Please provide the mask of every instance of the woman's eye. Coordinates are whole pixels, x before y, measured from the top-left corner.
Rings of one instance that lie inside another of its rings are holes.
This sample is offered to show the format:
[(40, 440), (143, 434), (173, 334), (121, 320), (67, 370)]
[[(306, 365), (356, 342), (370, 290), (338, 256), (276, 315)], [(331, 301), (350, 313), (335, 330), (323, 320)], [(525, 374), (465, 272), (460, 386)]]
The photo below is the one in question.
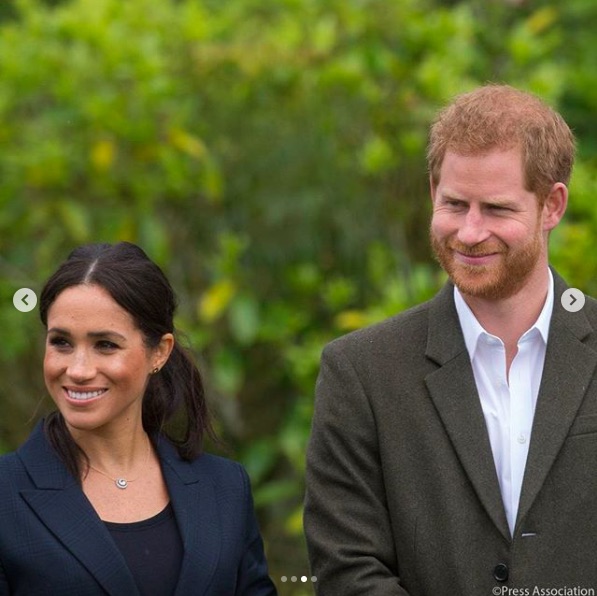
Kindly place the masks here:
[(101, 350), (104, 351), (109, 351), (114, 350), (119, 348), (119, 346), (112, 342), (107, 340), (102, 340), (98, 342), (97, 341), (96, 347)]
[(61, 337), (53, 337), (49, 339), (49, 344), (55, 347), (60, 348), (66, 348), (70, 347), (70, 345), (66, 339)]

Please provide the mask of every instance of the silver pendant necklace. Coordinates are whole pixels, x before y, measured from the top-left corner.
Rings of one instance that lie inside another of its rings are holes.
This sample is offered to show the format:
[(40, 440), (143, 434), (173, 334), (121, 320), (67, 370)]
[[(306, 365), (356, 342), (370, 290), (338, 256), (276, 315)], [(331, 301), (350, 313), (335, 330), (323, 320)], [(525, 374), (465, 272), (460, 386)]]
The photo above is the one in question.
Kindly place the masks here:
[[(114, 483), (116, 487), (122, 490), (126, 489), (131, 482), (138, 480), (140, 476), (135, 477), (137, 478), (127, 480), (126, 478), (122, 477), (115, 478), (106, 473), (101, 470), (90, 464), (89, 463), (89, 467), (97, 472), (110, 479)], [(144, 468), (149, 456), (150, 444), (148, 439), (145, 461), (142, 469)]]

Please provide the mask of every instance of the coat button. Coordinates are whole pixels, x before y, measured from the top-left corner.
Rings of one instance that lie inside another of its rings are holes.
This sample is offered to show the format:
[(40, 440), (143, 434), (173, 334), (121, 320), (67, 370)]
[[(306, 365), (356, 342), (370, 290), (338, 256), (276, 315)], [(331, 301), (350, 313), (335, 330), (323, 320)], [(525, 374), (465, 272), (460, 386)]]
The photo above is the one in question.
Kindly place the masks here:
[(495, 566), (494, 571), (494, 577), (497, 581), (502, 582), (507, 581), (509, 575), (509, 571), (507, 565), (501, 563)]

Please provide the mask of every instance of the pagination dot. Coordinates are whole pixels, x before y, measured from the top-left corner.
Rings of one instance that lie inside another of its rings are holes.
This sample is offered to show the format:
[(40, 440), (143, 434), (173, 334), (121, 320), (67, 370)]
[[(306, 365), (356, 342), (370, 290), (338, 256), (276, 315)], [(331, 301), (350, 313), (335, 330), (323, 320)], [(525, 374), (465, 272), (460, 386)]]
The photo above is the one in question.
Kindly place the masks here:
[[(300, 577), (300, 582), (305, 583), (310, 580), (310, 581), (314, 583), (318, 580), (316, 576), (311, 576), (311, 579), (307, 576), (304, 575)], [(299, 578), (296, 576), (292, 576), (289, 578), (287, 576), (281, 576), (280, 580), (284, 583), (288, 581), (288, 578), (292, 583), (296, 582)]]

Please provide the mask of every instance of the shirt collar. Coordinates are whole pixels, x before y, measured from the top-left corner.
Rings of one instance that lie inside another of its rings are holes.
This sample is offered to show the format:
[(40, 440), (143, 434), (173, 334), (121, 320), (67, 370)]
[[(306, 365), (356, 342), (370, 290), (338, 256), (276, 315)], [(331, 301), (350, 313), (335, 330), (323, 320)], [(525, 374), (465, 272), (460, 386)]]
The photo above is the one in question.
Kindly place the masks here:
[[(463, 298), (457, 287), (454, 285), (454, 300), (461, 328), (463, 332), (466, 348), (471, 358), (473, 358), (479, 338), (483, 335), (490, 337), (494, 337), (483, 328)], [(547, 341), (554, 299), (554, 282), (551, 270), (548, 268), (549, 279), (548, 284), (548, 293), (543, 307), (535, 323), (521, 336), (520, 341), (529, 335), (536, 334), (533, 330), (536, 329), (546, 345)]]

